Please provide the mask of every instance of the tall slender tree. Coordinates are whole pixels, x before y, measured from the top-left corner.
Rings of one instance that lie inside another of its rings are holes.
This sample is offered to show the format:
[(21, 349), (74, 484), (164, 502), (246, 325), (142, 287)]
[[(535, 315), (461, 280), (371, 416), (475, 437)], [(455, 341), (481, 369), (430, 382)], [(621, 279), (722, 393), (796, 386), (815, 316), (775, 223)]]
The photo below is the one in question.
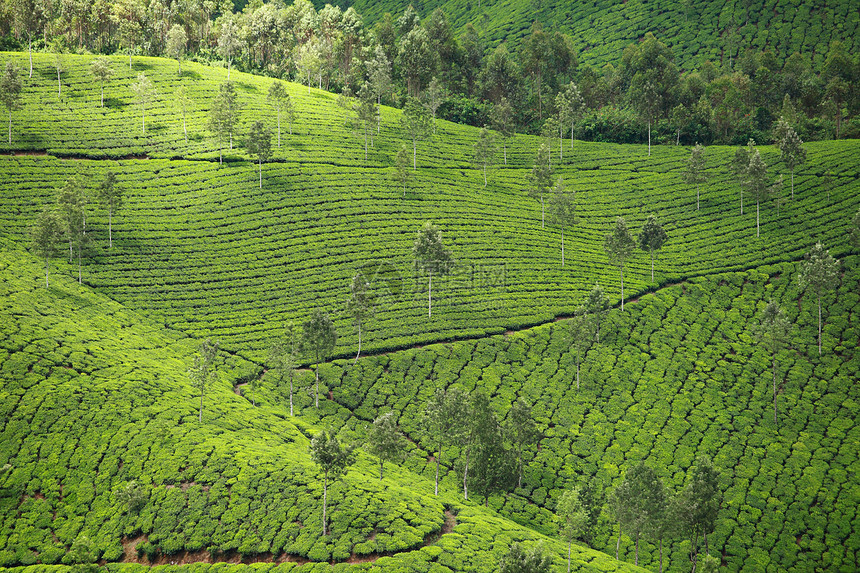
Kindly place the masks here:
[(575, 355), (576, 373), (576, 384), (577, 392), (580, 388), (580, 369), (582, 358), (594, 342), (595, 338), (595, 322), (592, 316), (590, 316), (585, 306), (579, 306), (568, 323), (569, 329), (570, 345), (574, 351)]
[(654, 253), (661, 249), (668, 237), (666, 233), (657, 221), (655, 215), (651, 214), (640, 232), (638, 239), (640, 249), (649, 253), (651, 258), (651, 280), (654, 281)]
[(285, 88), (283, 82), (275, 80), (271, 85), (268, 91), (267, 100), (270, 105), (275, 108), (277, 119), (278, 147), (281, 147), (281, 111), (285, 106), (290, 97)]
[(369, 428), (367, 439), (369, 453), (379, 458), (380, 480), (383, 479), (384, 462), (400, 460), (405, 452), (406, 440), (403, 434), (398, 428), (394, 412), (388, 412), (377, 417)]
[(230, 81), (230, 73), (233, 56), (240, 48), (242, 44), (240, 38), (241, 32), (235, 17), (229, 10), (221, 19), (221, 30), (218, 39), (218, 52), (226, 62), (228, 71), (227, 80)]
[(571, 551), (572, 541), (582, 535), (587, 524), (588, 516), (581, 499), (580, 494), (580, 488), (576, 488), (565, 490), (558, 502), (557, 507), (557, 513), (562, 521), (561, 532), (562, 536), (568, 543), (567, 572), (570, 573), (571, 569)]
[(593, 331), (595, 334), (595, 342), (599, 344), (601, 325), (604, 316), (608, 310), (609, 306), (609, 302), (601, 286), (597, 282), (589, 293), (585, 305), (586, 310), (591, 321), (593, 321)]
[(310, 442), (310, 451), (311, 458), (323, 474), (324, 480), (322, 514), (322, 536), (328, 535), (327, 521), (327, 495), (329, 483), (338, 479), (344, 475), (349, 467), (355, 462), (356, 456), (353, 448), (349, 446), (341, 446), (335, 434), (322, 429)]
[(520, 397), (509, 409), (506, 427), (507, 433), (513, 445), (517, 460), (517, 488), (522, 487), (523, 467), (523, 455), (530, 448), (537, 445), (536, 443), (541, 436), (533, 417), (532, 410)]
[(824, 247), (821, 242), (817, 242), (813, 248), (807, 253), (801, 266), (800, 273), (798, 278), (801, 288), (816, 295), (818, 308), (818, 353), (821, 354), (822, 339), (821, 328), (822, 319), (821, 300), (823, 294), (832, 289), (838, 284), (839, 276), (839, 264)]
[(776, 302), (770, 300), (763, 312), (760, 323), (756, 329), (757, 337), (771, 355), (772, 361), (772, 377), (774, 408), (774, 423), (777, 424), (777, 355), (787, 343), (791, 328), (790, 324)]
[(321, 310), (316, 308), (309, 319), (302, 326), (303, 338), (302, 347), (313, 355), (315, 360), (315, 407), (319, 408), (319, 364), (329, 356), (334, 349), (337, 339), (337, 334), (333, 323), (328, 315)]
[(560, 226), (561, 230), (561, 262), (563, 267), (565, 263), (564, 248), (564, 231), (566, 226), (572, 226), (577, 223), (575, 212), (574, 195), (572, 192), (567, 192), (563, 179), (559, 177), (552, 189), (550, 199), (550, 221)]
[(434, 273), (440, 276), (450, 273), (453, 260), (451, 252), (443, 246), (441, 230), (427, 221), (419, 231), (413, 247), (413, 255), (416, 266), (427, 274), (428, 278), (428, 318), (431, 317), (432, 301), (432, 278)]
[(112, 247), (112, 214), (122, 206), (123, 198), (123, 190), (116, 182), (116, 174), (112, 171), (108, 171), (98, 187), (98, 200), (107, 208), (109, 216), (109, 247)]
[(266, 127), (262, 121), (256, 121), (250, 128), (246, 145), (249, 154), (257, 157), (259, 170), (259, 188), (262, 189), (262, 163), (271, 157), (271, 141), (272, 135), (270, 130)]
[(621, 310), (624, 311), (624, 265), (627, 259), (632, 255), (635, 248), (635, 242), (628, 229), (626, 222), (622, 217), (617, 217), (613, 232), (605, 236), (604, 248), (610, 263), (619, 267), (621, 274)]
[(544, 196), (549, 190), (553, 184), (553, 170), (551, 166), (549, 157), (550, 151), (546, 144), (542, 144), (539, 148), (532, 169), (526, 177), (526, 183), (528, 187), (528, 192), (530, 197), (538, 199), (541, 205), (542, 223), (542, 229), (545, 225), (544, 200)]
[(432, 132), (432, 120), (430, 115), (426, 108), (419, 103), (417, 99), (409, 99), (404, 108), (401, 118), (401, 125), (407, 138), (412, 141), (413, 153), (413, 170), (417, 169), (417, 142), (428, 138)]
[(370, 289), (370, 284), (361, 272), (357, 272), (353, 278), (350, 288), (351, 293), (347, 303), (347, 313), (353, 318), (353, 322), (358, 330), (358, 348), (354, 363), (357, 363), (361, 351), (362, 331), (362, 327), (366, 319), (374, 313), (374, 299)]
[(166, 44), (166, 52), (171, 58), (175, 58), (178, 63), (178, 74), (182, 75), (181, 63), (186, 51), (187, 43), (188, 39), (184, 27), (178, 24), (174, 24), (168, 32)]
[(703, 536), (705, 547), (705, 553), (709, 553), (707, 535), (715, 530), (718, 515), (722, 499), (722, 493), (719, 486), (719, 475), (709, 457), (703, 455), (697, 457), (690, 480), (678, 496), (674, 518), (678, 526), (690, 533), (690, 559), (694, 566), (694, 570), (698, 560), (699, 536)]
[(474, 147), (474, 164), (483, 170), (484, 188), (487, 184), (487, 169), (492, 166), (495, 160), (496, 152), (496, 144), (492, 133), (484, 126), (480, 132)]
[(142, 72), (137, 75), (137, 82), (131, 84), (130, 89), (134, 93), (136, 101), (141, 108), (142, 114), (142, 121), (143, 133), (145, 136), (145, 121), (146, 107), (157, 97), (157, 93), (156, 89), (145, 73)]
[(176, 92), (174, 98), (174, 102), (181, 114), (185, 143), (188, 144), (188, 136), (186, 120), (187, 113), (192, 103), (191, 99), (188, 95), (187, 89), (185, 86), (181, 86)]
[(697, 193), (697, 210), (700, 210), (700, 185), (707, 182), (707, 176), (705, 172), (705, 166), (704, 147), (697, 143), (695, 147), (691, 150), (691, 154), (688, 161), (686, 170), (682, 172), (682, 178), (685, 183), (692, 185), (696, 185)]
[(404, 145), (402, 145), (397, 154), (395, 160), (394, 170), (392, 177), (396, 182), (402, 185), (403, 193), (403, 197), (405, 197), (406, 188), (411, 179), (411, 175), (408, 169), (408, 148)]
[(11, 136), (12, 130), (12, 111), (20, 109), (22, 85), (18, 68), (11, 62), (7, 62), (2, 76), (0, 76), (0, 100), (6, 108), (8, 113), (8, 142), (11, 146), (12, 140)]
[(439, 491), (439, 470), (444, 446), (450, 443), (460, 441), (468, 430), (470, 419), (469, 396), (457, 387), (447, 389), (437, 388), (426, 405), (423, 417), (423, 426), (434, 446), (436, 471), (435, 476), (435, 496)]
[(108, 82), (113, 75), (113, 69), (110, 65), (110, 61), (106, 57), (102, 56), (94, 59), (90, 66), (90, 73), (99, 81), (101, 97), (100, 99), (101, 107), (104, 107), (104, 86), (106, 82)]
[(751, 196), (756, 203), (756, 237), (760, 237), (760, 205), (761, 201), (765, 200), (770, 196), (771, 188), (768, 182), (767, 171), (767, 167), (760, 155), (759, 151), (755, 148), (750, 155), (750, 161), (746, 173), (745, 185)]
[(39, 214), (31, 233), (33, 248), (37, 254), (45, 258), (46, 289), (49, 286), (49, 259), (58, 256), (60, 251), (59, 244), (62, 239), (62, 224), (55, 210), (47, 207)]
[(792, 200), (794, 197), (794, 173), (796, 168), (806, 162), (806, 150), (803, 146), (803, 142), (792, 127), (787, 125), (784, 134), (777, 142), (781, 153), (781, 159), (791, 172), (791, 192)]
[(293, 385), (293, 380), (294, 374), (299, 365), (299, 356), (301, 348), (301, 334), (296, 328), (294, 324), (291, 322), (286, 325), (284, 340), (273, 343), (269, 350), (269, 354), (268, 363), (275, 373), (279, 384), (286, 378), (289, 380), (289, 398), (290, 416), (294, 416)]
[(218, 379), (217, 372), (215, 371), (214, 362), (219, 349), (219, 342), (208, 339), (201, 343), (199, 351), (195, 356), (192, 367), (188, 371), (193, 384), (200, 391), (199, 421), (202, 422), (202, 418), (204, 402), (204, 395), (210, 382)]
[(504, 164), (507, 165), (507, 159), (506, 148), (507, 140), (514, 134), (513, 115), (513, 110), (511, 105), (507, 98), (502, 97), (498, 103), (493, 106), (490, 116), (491, 122), (491, 127), (500, 135), (503, 145), (503, 150)]

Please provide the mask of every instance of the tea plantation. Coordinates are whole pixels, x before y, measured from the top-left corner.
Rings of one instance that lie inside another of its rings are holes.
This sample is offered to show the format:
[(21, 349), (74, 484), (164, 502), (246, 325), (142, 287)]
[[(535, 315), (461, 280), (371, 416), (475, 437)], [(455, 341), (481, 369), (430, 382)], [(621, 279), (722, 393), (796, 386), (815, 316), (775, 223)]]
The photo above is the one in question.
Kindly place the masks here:
[[(553, 140), (553, 166), (574, 193), (578, 223), (565, 231), (565, 266), (561, 265), (561, 229), (541, 222), (541, 203), (528, 197), (525, 184), (539, 139), (520, 135), (507, 141), (507, 165), (500, 153), (487, 185), (471, 161), (479, 130), (439, 121), (436, 135), (417, 145), (417, 168), (406, 191), (393, 179), (394, 157), (403, 143), (398, 111), (384, 107), (368, 160), (346, 110), (328, 93), (287, 83), (297, 111), (291, 131), (282, 117), (282, 145), (262, 168), (262, 186), (242, 143), (254, 120), (276, 121), (265, 99), (271, 80), (232, 71), (243, 104), (241, 125), (223, 164), (207, 122), (209, 106), (227, 72), (187, 62), (179, 79), (173, 60), (116, 58), (103, 109), (87, 56), (67, 56), (61, 98), (50, 57), (36, 54), (34, 79), (25, 83), (23, 109), (13, 112), (12, 144), (0, 142), (0, 405), (0, 564), (21, 573), (65, 570), (73, 543), (86, 535), (95, 555), (109, 570), (132, 573), (154, 564), (162, 571), (493, 571), (513, 541), (541, 542), (561, 571), (568, 553), (553, 515), (561, 490), (592, 477), (609, 490), (633, 464), (645, 459), (673, 490), (680, 490), (697, 455), (709, 454), (719, 471), (723, 502), (710, 550), (732, 571), (854, 571), (860, 563), (858, 373), (860, 262), (848, 246), (847, 225), (858, 208), (860, 145), (854, 140), (807, 144), (808, 162), (795, 171), (795, 196), (761, 204), (761, 237), (756, 239), (755, 209), (728, 171), (734, 148), (707, 148), (707, 182), (697, 211), (695, 191), (680, 180), (690, 149), (594, 144)], [(435, 388), (485, 389), (500, 418), (519, 397), (532, 407), (542, 438), (528, 456), (523, 486), (510, 494), (463, 501), (456, 447), (446, 452), (441, 496), (433, 496), (434, 462), (428, 437), (420, 427), (421, 411)], [(45, 262), (28, 251), (33, 220), (71, 175), (79, 175), (92, 193), (109, 170), (115, 172), (126, 199), (113, 218), (113, 247), (107, 247), (108, 213), (92, 199), (87, 208), (87, 232), (94, 241), (77, 284), (77, 260), (51, 259), (51, 288), (45, 288)], [(322, 428), (340, 428), (343, 442), (362, 444), (369, 421), (390, 410), (410, 440), (406, 460), (379, 478), (377, 460), (365, 454), (329, 492), (332, 534), (320, 536), (322, 483), (308, 451), (310, 437)], [(266, 364), (267, 350), (291, 321), (301, 324), (316, 307), (331, 314), (339, 336), (334, 360), (321, 366), (321, 409), (313, 408), (312, 370), (298, 371), (295, 418)], [(602, 242), (619, 215), (637, 232), (653, 212), (670, 236), (657, 258), (653, 283), (648, 255), (639, 250), (625, 267), (625, 311), (619, 311), (620, 271), (608, 264)], [(578, 392), (566, 320), (598, 281), (614, 303), (595, 346), (584, 357)], [(838, 288), (824, 296), (824, 351), (817, 355), (817, 309), (812, 295), (798, 290), (798, 262), (817, 240), (842, 261)], [(457, 263), (451, 276), (433, 278), (433, 316), (428, 318), (426, 278), (413, 268), (412, 244), (426, 220), (437, 224)], [(778, 355), (780, 423), (773, 424), (769, 358), (753, 333), (769, 300), (779, 301), (793, 326), (790, 345)], [(618, 527), (604, 514), (592, 549), (574, 544), (573, 566), (580, 571), (632, 571), (632, 541), (622, 536), (622, 562), (612, 558)], [(351, 280), (359, 269), (372, 281), (378, 305), (363, 329), (363, 357), (353, 366), (358, 339), (345, 308)], [(199, 396), (187, 375), (194, 353), (208, 336), (221, 342), (216, 380), (206, 393), (202, 424), (197, 421)], [(160, 96), (147, 114), (146, 136), (128, 84), (142, 71), (151, 78)], [(663, 547), (668, 571), (689, 568), (689, 542), (677, 537)], [(173, 97), (181, 83), (192, 97), (187, 145)], [(788, 173), (775, 148), (760, 146), (772, 178)], [(657, 570), (657, 548), (643, 539), (639, 564)], [(137, 511), (121, 500), (132, 489), (142, 498)], [(0, 54), (24, 66), (25, 54)]]

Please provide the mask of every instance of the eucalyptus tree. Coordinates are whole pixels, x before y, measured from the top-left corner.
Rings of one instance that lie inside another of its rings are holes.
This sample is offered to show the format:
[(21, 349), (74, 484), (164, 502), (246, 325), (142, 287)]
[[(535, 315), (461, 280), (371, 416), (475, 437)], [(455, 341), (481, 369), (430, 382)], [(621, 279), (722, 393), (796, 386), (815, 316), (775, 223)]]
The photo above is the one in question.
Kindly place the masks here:
[(695, 566), (698, 560), (699, 535), (703, 536), (706, 555), (709, 551), (707, 535), (715, 530), (720, 507), (722, 502), (722, 493), (719, 486), (719, 476), (709, 456), (697, 456), (690, 480), (679, 494), (675, 498), (673, 517), (679, 529), (684, 530), (690, 535), (690, 560)]
[(527, 551), (521, 544), (514, 542), (507, 553), (502, 559), (499, 564), (498, 573), (550, 573), (552, 566), (552, 557), (543, 553), (542, 544), (537, 544)]
[(342, 446), (334, 433), (322, 429), (310, 442), (310, 455), (312, 460), (323, 474), (322, 534), (326, 536), (328, 532), (327, 525), (327, 494), (329, 483), (341, 478), (355, 461), (356, 457), (354, 450), (351, 446)]
[(357, 96), (358, 101), (354, 108), (356, 113), (359, 127), (363, 135), (364, 141), (364, 146), (365, 160), (368, 160), (368, 143), (373, 146), (373, 125), (377, 120), (378, 114), (377, 105), (371, 88), (369, 82), (365, 82), (359, 90)]
[(568, 325), (570, 345), (574, 350), (576, 369), (576, 384), (577, 392), (580, 388), (580, 369), (582, 358), (594, 342), (596, 326), (594, 317), (591, 316), (585, 306), (580, 306), (569, 320)]
[(192, 99), (188, 95), (187, 89), (185, 86), (181, 86), (176, 92), (174, 98), (174, 103), (180, 112), (182, 117), (182, 121), (185, 143), (188, 144), (188, 136), (186, 118), (188, 110), (192, 103)]
[(123, 198), (123, 190), (116, 182), (116, 174), (112, 171), (108, 171), (98, 187), (98, 200), (107, 208), (109, 217), (109, 247), (112, 247), (112, 214), (122, 206)]
[(294, 416), (293, 385), (294, 372), (299, 368), (299, 355), (301, 351), (301, 334), (292, 322), (286, 324), (284, 340), (273, 343), (269, 349), (268, 363), (276, 375), (279, 384), (287, 377), (289, 381), (289, 398), (290, 416)]
[(394, 171), (392, 175), (393, 180), (402, 185), (403, 191), (403, 196), (405, 197), (406, 188), (411, 179), (411, 174), (408, 168), (408, 148), (404, 145), (402, 145), (395, 157)]
[(580, 494), (580, 488), (576, 487), (564, 491), (557, 504), (557, 513), (562, 521), (561, 532), (562, 536), (568, 543), (567, 572), (570, 573), (571, 569), (571, 551), (572, 541), (582, 535), (587, 524), (588, 516), (581, 499)]
[(432, 119), (433, 135), (437, 132), (436, 117), (438, 109), (447, 97), (447, 93), (444, 87), (438, 78), (434, 77), (429, 84), (427, 88), (422, 95), (422, 102), (424, 106), (430, 114)]
[(549, 156), (550, 150), (546, 144), (542, 144), (539, 148), (532, 168), (526, 177), (526, 182), (529, 196), (538, 199), (541, 205), (542, 221), (542, 229), (545, 225), (544, 196), (549, 190), (553, 184), (553, 170), (550, 164)]
[(171, 58), (175, 58), (178, 63), (178, 74), (181, 75), (181, 63), (186, 51), (188, 38), (183, 26), (179, 24), (174, 24), (170, 29), (167, 36), (165, 51)]
[(640, 249), (650, 253), (651, 261), (651, 280), (654, 281), (654, 253), (661, 249), (668, 237), (667, 234), (657, 221), (655, 215), (651, 214), (640, 232), (638, 239)]
[(614, 514), (619, 523), (619, 534), (616, 551), (617, 560), (621, 531), (626, 530), (627, 534), (635, 540), (635, 563), (638, 567), (639, 542), (642, 533), (647, 531), (650, 525), (657, 519), (661, 519), (666, 510), (667, 502), (665, 488), (654, 470), (642, 462), (627, 471), (623, 480), (610, 496), (611, 504)]
[(517, 462), (517, 488), (522, 487), (523, 467), (523, 456), (525, 451), (532, 447), (536, 447), (540, 437), (540, 433), (534, 419), (531, 407), (524, 402), (522, 398), (518, 398), (512, 405), (509, 411), (506, 426), (506, 432), (514, 448)]
[(599, 344), (601, 326), (603, 317), (607, 312), (609, 308), (609, 301), (599, 283), (596, 283), (589, 293), (586, 300), (585, 307), (587, 313), (590, 319), (593, 323), (593, 329), (595, 336), (595, 342)]
[(441, 276), (449, 273), (453, 262), (452, 253), (442, 245), (442, 234), (440, 230), (427, 221), (419, 231), (413, 247), (413, 255), (416, 266), (428, 274), (428, 319), (431, 315), (432, 303), (432, 277), (434, 273)]
[(549, 201), (550, 221), (555, 224), (559, 225), (561, 229), (561, 263), (563, 267), (565, 263), (564, 248), (564, 231), (566, 226), (572, 226), (578, 222), (575, 214), (574, 195), (572, 192), (567, 192), (563, 179), (559, 177), (552, 189)]
[(49, 285), (49, 259), (58, 256), (60, 251), (59, 244), (63, 236), (62, 224), (55, 210), (47, 207), (39, 214), (31, 231), (33, 248), (38, 255), (45, 258), (46, 289)]
[(756, 237), (760, 237), (760, 205), (761, 201), (765, 200), (770, 196), (771, 188), (768, 182), (767, 171), (767, 167), (760, 155), (758, 149), (754, 149), (750, 155), (750, 161), (746, 173), (745, 185), (756, 204)]
[(504, 164), (507, 165), (506, 144), (508, 139), (514, 135), (513, 109), (510, 103), (506, 97), (502, 97), (499, 102), (494, 105), (490, 113), (491, 127), (500, 135), (503, 145), (503, 152)]
[(315, 360), (315, 407), (319, 408), (319, 365), (321, 361), (326, 359), (333, 352), (337, 339), (337, 333), (330, 317), (317, 307), (313, 312), (310, 318), (303, 324), (302, 331), (303, 335), (302, 348), (311, 353)]
[(113, 75), (114, 71), (110, 65), (110, 61), (106, 57), (102, 56), (93, 60), (90, 66), (90, 73), (100, 82), (101, 98), (101, 107), (104, 107), (104, 86), (106, 82), (108, 82)]
[(417, 142), (428, 138), (431, 134), (432, 124), (432, 120), (429, 113), (426, 108), (419, 103), (417, 99), (409, 99), (404, 108), (401, 118), (401, 125), (407, 139), (411, 140), (413, 149), (413, 170), (417, 169)]
[(6, 63), (5, 69), (0, 77), (0, 100), (6, 108), (8, 113), (8, 142), (11, 146), (12, 140), (11, 136), (12, 130), (12, 112), (21, 108), (21, 99), (22, 83), (19, 74), (18, 68), (11, 61)]
[(836, 287), (839, 279), (839, 263), (830, 254), (821, 243), (817, 242), (813, 248), (806, 254), (802, 263), (798, 279), (802, 290), (811, 291), (817, 296), (818, 310), (818, 353), (821, 354), (821, 324), (822, 320), (821, 299), (824, 293)]
[(218, 140), (219, 150), (219, 163), (223, 162), (222, 151), (223, 153), (223, 140), (229, 136), (230, 140), (230, 147), (232, 150), (232, 135), (238, 122), (239, 105), (235, 88), (232, 82), (224, 82), (219, 87), (219, 94), (216, 96), (210, 109), (208, 124), (209, 130), (216, 134)]
[(612, 233), (605, 235), (604, 248), (610, 263), (619, 267), (621, 275), (621, 310), (624, 311), (624, 265), (627, 259), (632, 255), (635, 248), (635, 242), (628, 229), (626, 222), (622, 217), (618, 217)]
[[(510, 490), (512, 483), (513, 471), (510, 452), (505, 448), (503, 430), (486, 394), (480, 390), (472, 392), (469, 422), (471, 431), (467, 445), (468, 458), (471, 462), (471, 472), (464, 471), (464, 496), (468, 491), (465, 487), (466, 483), (476, 493), (484, 498), (484, 505), (488, 505), (490, 495)], [(529, 432), (525, 425), (522, 429)], [(523, 424), (526, 420), (520, 420)]]
[[(278, 148), (281, 146), (281, 111), (288, 106), (292, 110), (292, 102), (288, 93), (287, 93), (283, 83), (279, 80), (275, 80), (271, 85), (268, 91), (267, 98), (268, 103), (275, 109), (277, 117)], [(291, 134), (292, 119), (290, 122), (290, 132)]]
[(367, 438), (368, 452), (379, 459), (380, 467), (380, 480), (383, 480), (384, 461), (396, 461), (402, 459), (405, 453), (406, 439), (397, 425), (394, 413), (390, 411), (377, 417), (369, 428)]
[(476, 165), (482, 168), (485, 188), (487, 184), (487, 169), (492, 166), (495, 160), (496, 152), (496, 148), (495, 139), (491, 131), (484, 127), (480, 131), (478, 139), (474, 146), (474, 156), (473, 160)]
[(786, 124), (783, 135), (777, 142), (781, 155), (781, 159), (791, 171), (791, 192), (792, 200), (794, 197), (794, 172), (796, 168), (806, 162), (806, 150), (803, 146), (803, 142), (794, 129)]
[(83, 184), (78, 176), (71, 176), (57, 192), (56, 198), (58, 212), (60, 216), (63, 232), (69, 244), (69, 262), (77, 251), (79, 278), (79, 285), (82, 281), (81, 262), (83, 252), (89, 245), (90, 237), (86, 232), (86, 210), (87, 198)]
[(757, 337), (771, 355), (772, 361), (772, 375), (774, 410), (774, 423), (777, 424), (777, 355), (787, 343), (791, 330), (791, 326), (782, 310), (776, 302), (770, 301), (764, 309), (760, 322), (755, 331)]
[(55, 42), (52, 47), (54, 51), (54, 66), (57, 72), (58, 88), (58, 97), (61, 96), (62, 83), (61, 82), (61, 73), (66, 71), (65, 64), (64, 50), (62, 46), (59, 42)]
[(228, 11), (220, 18), (221, 28), (218, 38), (218, 44), (217, 49), (222, 58), (226, 61), (228, 70), (227, 79), (229, 82), (230, 76), (231, 65), (234, 53), (239, 50), (242, 44), (240, 37), (241, 31), (232, 12)]
[(271, 142), (272, 135), (270, 130), (266, 127), (262, 121), (257, 121), (250, 127), (246, 146), (249, 154), (257, 157), (259, 169), (259, 188), (262, 189), (262, 162), (267, 161), (272, 155)]
[(362, 331), (362, 327), (366, 319), (374, 313), (374, 298), (370, 290), (370, 284), (361, 272), (357, 272), (353, 278), (350, 288), (351, 293), (347, 303), (347, 313), (352, 317), (354, 325), (358, 328), (358, 350), (354, 362), (356, 364), (361, 351)]
[(849, 240), (851, 245), (856, 249), (860, 249), (860, 210), (859, 208), (853, 217), (849, 229)]
[(204, 402), (204, 395), (210, 382), (218, 380), (218, 374), (215, 370), (214, 363), (219, 347), (219, 342), (208, 339), (201, 343), (198, 353), (194, 357), (193, 363), (188, 372), (193, 384), (200, 392), (199, 422), (202, 422), (202, 418)]
[(138, 74), (136, 82), (131, 84), (130, 88), (133, 93), (138, 104), (141, 108), (142, 114), (142, 119), (143, 133), (145, 136), (145, 118), (146, 108), (157, 96), (156, 88), (145, 74), (142, 72)]
[(422, 420), (422, 425), (434, 447), (436, 464), (434, 493), (438, 496), (439, 490), (439, 470), (444, 446), (461, 441), (468, 431), (470, 424), (470, 403), (468, 394), (457, 387), (447, 389), (437, 388), (426, 405)]
[(684, 182), (691, 185), (696, 185), (697, 193), (697, 210), (700, 210), (700, 185), (707, 182), (707, 175), (705, 172), (705, 166), (704, 147), (697, 143), (695, 147), (691, 150), (691, 154), (688, 160), (687, 166), (681, 175)]

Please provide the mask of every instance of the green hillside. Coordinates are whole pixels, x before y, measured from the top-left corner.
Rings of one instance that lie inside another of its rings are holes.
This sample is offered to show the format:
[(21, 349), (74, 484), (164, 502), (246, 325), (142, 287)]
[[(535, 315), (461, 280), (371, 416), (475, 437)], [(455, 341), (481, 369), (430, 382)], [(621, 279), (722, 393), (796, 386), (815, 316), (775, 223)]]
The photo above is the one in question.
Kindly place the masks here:
[[(561, 265), (561, 230), (549, 222), (541, 228), (541, 207), (524, 189), (539, 139), (520, 135), (508, 141), (507, 162), (492, 169), (487, 187), (471, 160), (478, 130), (440, 121), (434, 137), (418, 144), (417, 168), (406, 195), (393, 179), (393, 158), (403, 142), (398, 111), (386, 107), (369, 158), (334, 95), (288, 83), (297, 111), (292, 135), (283, 122), (282, 145), (262, 168), (262, 189), (244, 148), (244, 133), (257, 118), (275, 125), (265, 97), (272, 80), (232, 71), (243, 106), (241, 127), (221, 166), (215, 140), (205, 128), (211, 100), (227, 71), (188, 63), (180, 80), (173, 61), (117, 58), (104, 110), (88, 69), (91, 57), (69, 56), (60, 98), (50, 56), (36, 54), (34, 78), (25, 84), (23, 110), (13, 112), (13, 142), (0, 144), (0, 365), (3, 412), (0, 434), (0, 473), (0, 564), (28, 573), (53, 570), (83, 533), (110, 571), (133, 573), (153, 562), (164, 572), (341, 571), (493, 571), (513, 541), (542, 542), (559, 570), (568, 554), (552, 515), (561, 490), (592, 477), (611, 489), (634, 463), (645, 459), (674, 491), (680, 490), (697, 455), (709, 454), (720, 472), (723, 503), (710, 547), (731, 571), (853, 571), (860, 560), (857, 354), (860, 272), (845, 229), (860, 204), (860, 144), (852, 140), (807, 144), (808, 162), (795, 171), (795, 196), (761, 204), (761, 238), (756, 238), (755, 206), (746, 196), (741, 216), (739, 188), (727, 169), (735, 148), (708, 147), (708, 181), (697, 212), (695, 191), (679, 179), (690, 149), (597, 144), (554, 141), (553, 164), (575, 196), (578, 224), (565, 231), (565, 266)], [(484, 388), (501, 419), (519, 396), (532, 408), (543, 438), (529, 458), (523, 487), (506, 495), (462, 501), (457, 447), (446, 452), (442, 496), (432, 496), (434, 461), (419, 421), (434, 387)], [(31, 223), (69, 177), (78, 174), (92, 192), (109, 170), (115, 171), (126, 201), (113, 218), (113, 247), (107, 246), (107, 212), (92, 199), (87, 208), (87, 230), (94, 246), (83, 262), (83, 285), (65, 254), (51, 261), (51, 288), (45, 288), (44, 262), (29, 252)], [(331, 492), (333, 534), (319, 536), (322, 486), (308, 451), (309, 438), (323, 427), (340, 428), (345, 442), (363, 442), (367, 423), (391, 410), (411, 440), (406, 460), (378, 480), (378, 462), (365, 453)], [(316, 307), (330, 313), (340, 336), (333, 361), (322, 365), (320, 410), (313, 408), (310, 370), (298, 371), (295, 418), (265, 364), (268, 348), (291, 321), (302, 323)], [(638, 250), (625, 269), (625, 312), (619, 311), (619, 271), (608, 264), (602, 244), (617, 216), (625, 216), (635, 234), (654, 212), (670, 237), (657, 259), (654, 282), (648, 255)], [(566, 320), (597, 281), (616, 305), (583, 365), (581, 390), (575, 389)], [(816, 308), (810, 294), (798, 291), (797, 263), (817, 240), (843, 261), (839, 287), (825, 298), (824, 353), (816, 352)], [(779, 425), (772, 422), (769, 360), (752, 332), (770, 299), (778, 300), (794, 326), (789, 349), (780, 353)], [(427, 278), (413, 270), (412, 248), (418, 228), (429, 220), (440, 227), (457, 263), (452, 276), (433, 280), (433, 317), (427, 317)], [(369, 355), (351, 366), (358, 340), (346, 310), (350, 280), (359, 269), (371, 279), (380, 304), (365, 326), (362, 347)], [(604, 515), (593, 549), (574, 544), (574, 566), (583, 572), (636, 569), (612, 558), (618, 527)], [(206, 394), (203, 424), (196, 421), (199, 396), (188, 376), (194, 353), (207, 336), (220, 340), (219, 379)], [(128, 85), (141, 70), (153, 80), (160, 96), (148, 113), (146, 138)], [(663, 546), (669, 571), (689, 567), (689, 542), (679, 536)], [(174, 97), (179, 83), (194, 97), (186, 146)], [(119, 493), (134, 480), (146, 494), (143, 509), (127, 516)], [(773, 147), (761, 146), (772, 179), (788, 172)], [(657, 550), (644, 538), (639, 563), (656, 570)], [(631, 540), (622, 536), (623, 559), (632, 560)], [(26, 54), (1, 54), (22, 64)]]
[(626, 47), (651, 31), (672, 48), (682, 69), (693, 69), (705, 62), (728, 63), (747, 49), (771, 50), (781, 62), (796, 51), (812, 56), (816, 69), (823, 64), (827, 46), (833, 41), (841, 41), (851, 50), (856, 50), (859, 35), (860, 16), (852, 2), (844, 0), (833, 2), (789, 2), (784, 0), (687, 2), (682, 1), (650, 2), (644, 0), (583, 2), (540, 0), (486, 0), (482, 1), (436, 0), (413, 2), (406, 0), (357, 0), (353, 5), (370, 23), (379, 20), (386, 11), (398, 17), (411, 3), (421, 16), (427, 17), (437, 6), (443, 10), (453, 25), (461, 29), (470, 22), (491, 46), (504, 42), (516, 46), (529, 32), (534, 21), (541, 22), (545, 28), (556, 28), (570, 35), (582, 63), (598, 68), (608, 63), (616, 65)]

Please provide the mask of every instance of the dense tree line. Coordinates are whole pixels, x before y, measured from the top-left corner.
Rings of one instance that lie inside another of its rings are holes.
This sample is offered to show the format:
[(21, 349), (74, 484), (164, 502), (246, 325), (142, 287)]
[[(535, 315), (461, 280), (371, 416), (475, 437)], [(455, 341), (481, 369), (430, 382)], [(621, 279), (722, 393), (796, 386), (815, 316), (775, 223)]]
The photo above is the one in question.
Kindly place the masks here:
[(504, 133), (513, 128), (533, 133), (552, 132), (596, 141), (682, 143), (744, 143), (749, 139), (768, 142), (775, 122), (782, 115), (804, 140), (860, 136), (857, 114), (860, 107), (860, 58), (835, 41), (829, 48), (820, 70), (813, 70), (810, 55), (795, 53), (783, 61), (770, 52), (750, 49), (724, 64), (704, 62), (697, 70), (681, 73), (669, 48), (650, 33), (625, 49), (619, 63), (598, 69), (580, 65), (570, 37), (535, 23), (514, 54), (502, 43), (492, 50), (470, 24), (458, 36), (445, 13), (438, 9), (422, 20), (411, 5), (400, 15), (387, 14), (371, 28), (353, 8), (326, 5), (318, 11), (309, 0), (297, 0), (287, 7), (281, 2), (247, 2), (239, 13), (229, 11), (233, 4), (219, 0), (195, 0), (188, 2), (133, 0), (88, 3), (42, 0), (0, 0), (0, 34), (7, 34), (6, 46), (25, 49), (64, 50), (167, 56), (181, 61), (187, 55), (197, 60), (293, 80), (329, 90), (357, 92), (365, 83), (377, 102), (405, 106), (408, 97), (421, 99), (432, 115), (477, 126), (492, 125)]

